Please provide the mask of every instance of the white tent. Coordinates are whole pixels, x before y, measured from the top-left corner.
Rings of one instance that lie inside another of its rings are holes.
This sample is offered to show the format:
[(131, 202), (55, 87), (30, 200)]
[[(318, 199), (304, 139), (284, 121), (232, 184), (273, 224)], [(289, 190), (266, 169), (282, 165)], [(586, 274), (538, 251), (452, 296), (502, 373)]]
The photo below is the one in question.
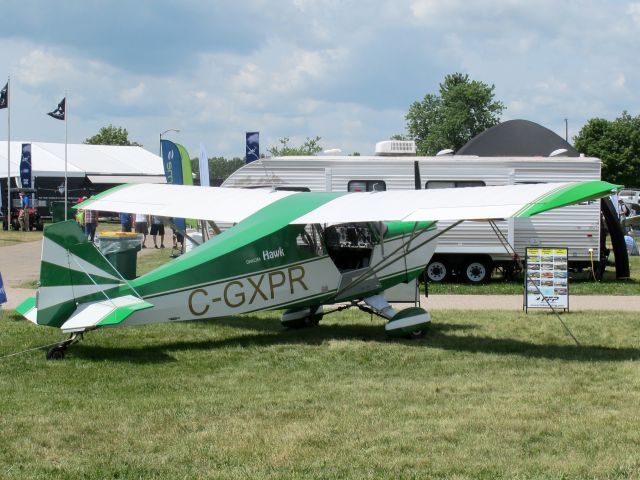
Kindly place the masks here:
[[(116, 146), (73, 144), (67, 144), (67, 177), (87, 177), (93, 183), (165, 183), (162, 159), (158, 156), (138, 146)], [(32, 173), (33, 177), (64, 177), (65, 165), (65, 145), (57, 143), (11, 141), (11, 177), (18, 177), (22, 143), (31, 143)], [(0, 141), (0, 178), (7, 178), (7, 141)]]

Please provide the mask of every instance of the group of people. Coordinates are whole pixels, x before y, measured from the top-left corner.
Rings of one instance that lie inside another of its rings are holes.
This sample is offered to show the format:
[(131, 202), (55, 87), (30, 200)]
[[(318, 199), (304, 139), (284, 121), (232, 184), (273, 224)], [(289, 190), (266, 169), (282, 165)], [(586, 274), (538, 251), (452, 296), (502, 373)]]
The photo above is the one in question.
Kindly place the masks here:
[[(165, 248), (164, 242), (165, 234), (164, 221), (163, 217), (157, 216), (151, 216), (143, 214), (120, 213), (119, 218), (120, 216), (121, 232), (131, 232), (133, 228), (135, 232), (143, 235), (142, 248), (147, 248), (146, 244), (147, 236), (150, 234), (153, 240), (154, 248)], [(158, 246), (157, 237), (160, 237), (160, 246)], [(149, 225), (151, 225), (150, 232), (149, 229)]]
[[(96, 211), (90, 210), (77, 210), (75, 217), (76, 222), (80, 225), (83, 230), (86, 237), (92, 242), (94, 242), (98, 223), (98, 216)], [(83, 197), (78, 200), (78, 204), (86, 199)]]

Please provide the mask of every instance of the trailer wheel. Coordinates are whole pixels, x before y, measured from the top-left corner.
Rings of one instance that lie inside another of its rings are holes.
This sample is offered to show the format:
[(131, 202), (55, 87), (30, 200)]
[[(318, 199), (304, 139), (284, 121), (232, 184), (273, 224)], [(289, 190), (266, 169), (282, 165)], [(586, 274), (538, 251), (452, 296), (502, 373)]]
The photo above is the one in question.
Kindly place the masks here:
[(442, 282), (448, 278), (450, 274), (450, 268), (447, 264), (440, 260), (436, 260), (429, 263), (425, 270), (426, 280), (429, 282), (433, 282), (435, 283)]
[(488, 282), (491, 276), (492, 266), (490, 261), (483, 259), (474, 259), (465, 264), (462, 273), (465, 281), (472, 284), (478, 284)]

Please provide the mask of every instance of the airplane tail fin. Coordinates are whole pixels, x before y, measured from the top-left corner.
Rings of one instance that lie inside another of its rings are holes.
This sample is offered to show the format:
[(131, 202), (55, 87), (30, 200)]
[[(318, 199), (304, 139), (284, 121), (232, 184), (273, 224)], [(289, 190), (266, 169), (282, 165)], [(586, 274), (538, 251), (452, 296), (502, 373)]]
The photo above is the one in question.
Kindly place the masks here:
[(99, 307), (95, 306), (87, 311), (89, 305), (101, 305), (101, 312), (111, 319), (109, 324), (118, 323), (114, 316), (121, 321), (136, 310), (153, 306), (137, 297), (133, 290), (115, 269), (86, 237), (74, 220), (51, 224), (44, 231), (39, 285), (36, 298), (27, 300), (16, 309), (34, 323), (61, 328), (66, 331), (65, 324), (71, 324), (79, 331), (96, 325), (105, 318), (89, 319), (89, 311), (94, 317)]

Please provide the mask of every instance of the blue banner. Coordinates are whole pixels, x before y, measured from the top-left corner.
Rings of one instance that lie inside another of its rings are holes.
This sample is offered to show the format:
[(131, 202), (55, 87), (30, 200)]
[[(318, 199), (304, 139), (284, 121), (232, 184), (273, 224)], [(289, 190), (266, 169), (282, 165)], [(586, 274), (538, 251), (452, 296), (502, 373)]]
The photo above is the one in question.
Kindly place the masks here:
[(259, 143), (259, 132), (246, 132), (246, 163), (249, 163), (259, 159), (260, 158)]
[(162, 140), (161, 144), (162, 150), (162, 156), (165, 175), (168, 184), (174, 184), (183, 185), (183, 174), (181, 154), (176, 144), (168, 140)]
[[(169, 140), (162, 140), (161, 143), (162, 157), (165, 175), (167, 183), (181, 185), (183, 184), (183, 173), (181, 153), (177, 145)], [(180, 230), (185, 231), (186, 229), (186, 223), (184, 218), (174, 218), (172, 220), (174, 225)]]
[(32, 174), (31, 149), (31, 144), (22, 144), (22, 152), (20, 166), (20, 186), (23, 188), (31, 188), (32, 184), (31, 178)]
[(6, 293), (3, 282), (1, 272), (0, 275), (0, 304), (6, 303), (7, 301)]

